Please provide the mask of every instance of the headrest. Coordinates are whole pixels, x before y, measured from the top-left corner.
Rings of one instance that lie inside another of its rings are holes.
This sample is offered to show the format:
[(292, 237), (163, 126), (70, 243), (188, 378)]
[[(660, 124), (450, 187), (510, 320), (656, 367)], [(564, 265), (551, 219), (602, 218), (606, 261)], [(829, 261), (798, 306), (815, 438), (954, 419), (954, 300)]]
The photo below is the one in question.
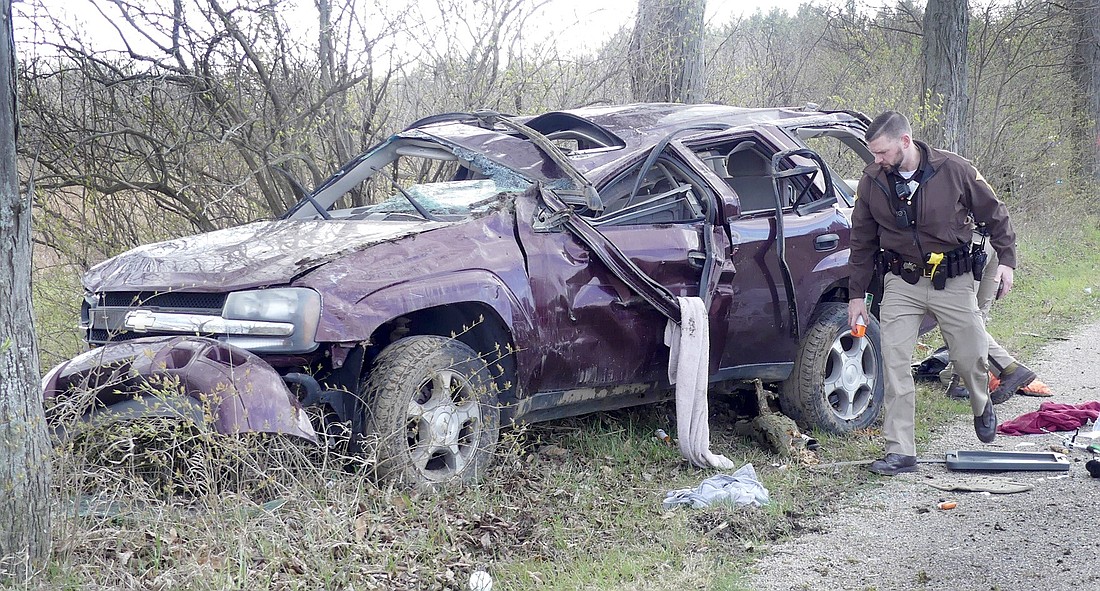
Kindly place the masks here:
[(730, 177), (759, 176), (767, 176), (769, 173), (769, 163), (760, 153), (753, 149), (740, 149), (734, 148), (728, 155), (726, 159), (726, 169)]

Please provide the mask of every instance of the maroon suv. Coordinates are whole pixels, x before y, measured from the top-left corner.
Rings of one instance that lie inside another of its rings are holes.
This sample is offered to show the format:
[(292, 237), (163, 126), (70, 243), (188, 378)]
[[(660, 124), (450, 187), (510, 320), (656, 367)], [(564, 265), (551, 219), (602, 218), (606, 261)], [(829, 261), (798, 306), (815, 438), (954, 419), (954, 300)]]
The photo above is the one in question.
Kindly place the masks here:
[(541, 421), (668, 398), (668, 351), (661, 340), (667, 320), (679, 321), (676, 296), (700, 296), (709, 310), (711, 381), (737, 384), (756, 379), (781, 385), (781, 408), (805, 427), (840, 433), (872, 425), (881, 407), (882, 384), (877, 322), (862, 340), (850, 337), (846, 318), (848, 245), (853, 194), (850, 181), (870, 158), (862, 139), (867, 119), (858, 113), (797, 109), (750, 109), (711, 105), (640, 104), (550, 112), (530, 118), (484, 113), (440, 115), (421, 120), (355, 159), (310, 192), (291, 182), (301, 201), (281, 218), (141, 247), (97, 265), (86, 274), (81, 324), (92, 350), (50, 371), (43, 383), (48, 398), (91, 387), (98, 399), (86, 418), (177, 416), (223, 433), (262, 432), (292, 434), (318, 441), (342, 426), (385, 475), (419, 484), (478, 477), (491, 459), (501, 423)]

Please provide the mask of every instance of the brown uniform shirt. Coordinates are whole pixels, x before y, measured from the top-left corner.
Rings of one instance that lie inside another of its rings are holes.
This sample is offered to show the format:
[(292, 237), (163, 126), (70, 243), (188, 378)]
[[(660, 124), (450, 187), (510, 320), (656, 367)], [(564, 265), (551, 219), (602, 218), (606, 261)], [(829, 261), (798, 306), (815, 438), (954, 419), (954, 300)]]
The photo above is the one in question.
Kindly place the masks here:
[(921, 153), (920, 184), (913, 198), (912, 214), (916, 220), (916, 228), (898, 228), (895, 214), (905, 203), (896, 196), (894, 188), (896, 175), (888, 175), (878, 163), (868, 165), (858, 186), (851, 235), (849, 294), (854, 299), (866, 292), (874, 270), (874, 260), (880, 248), (896, 252), (909, 261), (925, 261), (929, 252), (945, 253), (971, 241), (974, 222), (984, 222), (990, 234), (990, 243), (1003, 265), (1016, 268), (1015, 237), (1006, 206), (996, 196), (989, 184), (969, 161), (951, 152), (933, 149), (918, 140), (916, 144)]

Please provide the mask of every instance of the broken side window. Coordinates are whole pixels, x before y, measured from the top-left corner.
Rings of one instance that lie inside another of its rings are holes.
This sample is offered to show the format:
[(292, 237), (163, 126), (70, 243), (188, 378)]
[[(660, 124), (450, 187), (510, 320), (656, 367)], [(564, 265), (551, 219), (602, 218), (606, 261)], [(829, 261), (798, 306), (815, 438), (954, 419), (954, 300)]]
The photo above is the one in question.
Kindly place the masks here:
[(861, 140), (852, 133), (845, 130), (803, 128), (795, 131), (807, 146), (821, 156), (833, 173), (834, 183), (842, 197), (851, 204), (854, 200), (855, 191), (864, 169), (874, 159)]
[(594, 225), (618, 225), (692, 222), (702, 220), (706, 203), (702, 187), (694, 178), (684, 173), (674, 160), (661, 156), (639, 181), (637, 168), (621, 175), (604, 187), (599, 193), (606, 207), (599, 215), (587, 215)]

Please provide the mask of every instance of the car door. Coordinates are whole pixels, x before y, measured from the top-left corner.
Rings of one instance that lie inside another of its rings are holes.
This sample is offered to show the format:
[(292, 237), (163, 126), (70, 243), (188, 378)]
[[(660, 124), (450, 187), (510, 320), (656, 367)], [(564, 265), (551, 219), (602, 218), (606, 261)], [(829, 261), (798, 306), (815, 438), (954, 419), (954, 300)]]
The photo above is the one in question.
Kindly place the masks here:
[[(637, 162), (598, 189), (605, 208), (599, 212), (579, 208), (578, 222), (607, 242), (604, 246), (589, 244), (553, 222), (554, 215), (528, 195), (517, 202), (517, 218), (535, 223), (519, 223), (520, 240), (526, 254), (533, 299), (536, 303), (541, 359), (532, 387), (542, 391), (660, 381), (667, 379), (668, 350), (662, 340), (668, 317), (611, 270), (604, 260), (607, 250), (616, 250), (635, 267), (628, 272), (631, 280), (652, 281), (673, 296), (700, 296), (700, 281), (708, 264), (707, 251), (728, 252), (728, 244), (720, 224), (715, 224), (717, 202), (712, 188), (682, 159), (684, 155), (669, 147), (640, 175), (641, 162)], [(703, 291), (704, 295), (720, 282), (721, 266)]]
[[(825, 191), (819, 165), (805, 155), (792, 154), (774, 161), (776, 155), (800, 146), (787, 140), (773, 128), (762, 127), (692, 145), (692, 149), (713, 164), (710, 169), (724, 181), (718, 192), (725, 205), (726, 220), (731, 243), (731, 260), (736, 270), (727, 324), (726, 345), (721, 355), (717, 379), (756, 378), (782, 380), (790, 374), (801, 334), (809, 322), (815, 304), (826, 289), (838, 287), (843, 281), (847, 252), (839, 246), (847, 244), (849, 223), (836, 207), (835, 191)], [(772, 176), (773, 165), (788, 174), (777, 179)]]

